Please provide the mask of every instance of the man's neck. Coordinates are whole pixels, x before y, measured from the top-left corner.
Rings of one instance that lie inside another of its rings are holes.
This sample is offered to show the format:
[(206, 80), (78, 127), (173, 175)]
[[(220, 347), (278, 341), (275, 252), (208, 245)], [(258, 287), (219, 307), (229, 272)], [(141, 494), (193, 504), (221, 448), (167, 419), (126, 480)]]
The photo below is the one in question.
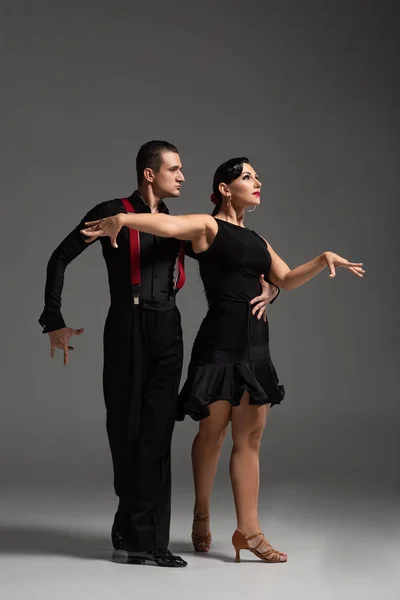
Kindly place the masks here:
[(138, 192), (141, 197), (149, 207), (151, 212), (154, 213), (158, 212), (158, 206), (161, 198), (155, 195), (151, 186), (138, 186)]

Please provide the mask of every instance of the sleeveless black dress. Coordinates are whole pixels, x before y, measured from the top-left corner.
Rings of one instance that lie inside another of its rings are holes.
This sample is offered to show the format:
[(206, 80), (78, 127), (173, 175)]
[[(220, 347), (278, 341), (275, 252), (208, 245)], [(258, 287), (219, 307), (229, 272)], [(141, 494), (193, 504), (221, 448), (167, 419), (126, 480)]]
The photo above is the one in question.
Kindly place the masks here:
[(210, 415), (208, 405), (218, 400), (227, 400), (234, 406), (238, 406), (245, 390), (250, 394), (250, 405), (279, 404), (284, 397), (284, 387), (280, 384), (270, 356), (268, 324), (251, 314), (250, 300), (261, 293), (259, 278), (262, 273), (267, 280), (271, 264), (271, 257), (265, 241), (252, 230), (217, 219), (218, 233), (207, 251), (195, 254), (189, 242), (186, 254), (199, 261), (200, 272), (209, 306), (209, 310), (200, 327), (193, 346), (187, 377), (179, 396), (179, 413), (177, 419), (182, 421), (186, 414), (198, 421)]

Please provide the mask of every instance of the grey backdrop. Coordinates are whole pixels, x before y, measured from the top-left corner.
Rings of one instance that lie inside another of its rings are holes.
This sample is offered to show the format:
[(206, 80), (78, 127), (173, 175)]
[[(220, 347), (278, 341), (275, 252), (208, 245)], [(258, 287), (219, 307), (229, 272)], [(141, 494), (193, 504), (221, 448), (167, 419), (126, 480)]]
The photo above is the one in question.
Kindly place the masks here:
[[(2, 414), (0, 422), (1, 476), (4, 487), (24, 484), (31, 494), (43, 485), (99, 486), (112, 496), (111, 477), (101, 385), (103, 324), (109, 303), (105, 267), (97, 245), (80, 256), (67, 270), (62, 310), (69, 326), (85, 328), (65, 369), (60, 356), (50, 362), (48, 342), (37, 321), (42, 309), (46, 264), (52, 250), (94, 203), (130, 193), (135, 187), (134, 160), (138, 147), (147, 140), (162, 137), (178, 145), (187, 179), (180, 199), (168, 201), (172, 213), (212, 211), (209, 197), (214, 169), (223, 161), (240, 153), (249, 155), (264, 184), (261, 208), (246, 218), (293, 268), (328, 248), (365, 264), (367, 273), (363, 282), (343, 271), (332, 281), (325, 272), (296, 292), (284, 292), (269, 311), (272, 355), (287, 394), (282, 406), (272, 409), (263, 444), (263, 480), (270, 487), (295, 483), (320, 487), (351, 486), (372, 494), (377, 488), (397, 493), (399, 439), (397, 227), (399, 187), (399, 94), (397, 2), (386, 1), (297, 1), (284, 0), (205, 2), (197, 5), (189, 1), (136, 3), (122, 0), (77, 2), (12, 0), (1, 2), (2, 86), (1, 99), (2, 131), (1, 190)], [(186, 365), (192, 341), (207, 307), (195, 263), (188, 261), (188, 283), (178, 298), (185, 332)], [(191, 495), (190, 444), (197, 426), (188, 420), (175, 428), (174, 449), (175, 492)], [(217, 484), (227, 486), (228, 440)]]

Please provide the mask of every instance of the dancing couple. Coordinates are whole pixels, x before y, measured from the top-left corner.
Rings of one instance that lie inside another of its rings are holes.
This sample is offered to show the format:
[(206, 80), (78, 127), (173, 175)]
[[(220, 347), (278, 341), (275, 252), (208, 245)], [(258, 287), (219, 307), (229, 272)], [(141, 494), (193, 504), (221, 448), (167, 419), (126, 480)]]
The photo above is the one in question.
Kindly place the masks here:
[[(103, 202), (94, 207), (54, 251), (48, 263), (45, 293), (45, 308), (39, 320), (45, 333), (49, 333), (51, 357), (58, 348), (64, 352), (64, 363), (68, 365), (71, 338), (84, 330), (67, 327), (61, 314), (61, 299), (65, 270), (68, 264), (99, 238), (108, 273), (111, 302), (104, 329), (104, 354), (103, 385), (107, 419), (107, 431), (113, 463), (114, 488), (119, 501), (111, 532), (114, 549), (126, 551), (130, 563), (182, 568), (188, 563), (168, 550), (171, 506), (171, 474), (170, 445), (175, 422), (188, 415), (200, 423), (192, 448), (195, 499), (192, 538), (195, 551), (207, 552), (211, 547), (210, 514), (210, 497), (223, 442), (230, 424), (233, 438), (230, 471), (238, 525), (231, 539), (239, 562), (241, 550), (248, 549), (265, 562), (286, 562), (288, 556), (272, 547), (261, 531), (258, 518), (259, 448), (269, 409), (284, 398), (284, 388), (280, 384), (270, 356), (266, 305), (274, 300), (280, 288), (292, 291), (328, 267), (331, 277), (335, 277), (336, 268), (342, 267), (363, 278), (362, 263), (352, 263), (332, 252), (324, 252), (309, 262), (291, 270), (260, 234), (245, 227), (244, 216), (260, 204), (261, 181), (247, 157), (234, 158), (222, 164), (215, 172), (211, 199), (215, 206), (212, 214), (170, 216), (163, 198), (179, 197), (184, 178), (177, 148), (165, 141), (151, 141), (140, 147), (136, 162), (138, 187), (130, 197)], [(208, 310), (194, 342), (186, 380), (178, 395), (183, 356), (181, 322), (175, 299), (185, 280), (184, 255), (198, 261), (208, 303)]]

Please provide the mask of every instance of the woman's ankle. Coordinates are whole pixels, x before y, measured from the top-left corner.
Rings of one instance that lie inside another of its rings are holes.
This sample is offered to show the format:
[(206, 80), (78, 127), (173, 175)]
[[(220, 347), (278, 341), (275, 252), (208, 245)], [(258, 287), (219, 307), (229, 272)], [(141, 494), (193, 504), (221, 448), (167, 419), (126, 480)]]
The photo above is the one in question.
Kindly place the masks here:
[(209, 514), (209, 507), (204, 506), (198, 506), (196, 504), (193, 510), (193, 515), (199, 519), (204, 519), (208, 518)]
[(237, 523), (237, 530), (241, 532), (245, 537), (250, 537), (248, 536), (254, 535), (261, 532), (260, 526), (258, 521), (259, 520), (256, 519), (252, 520), (248, 520), (240, 522)]

